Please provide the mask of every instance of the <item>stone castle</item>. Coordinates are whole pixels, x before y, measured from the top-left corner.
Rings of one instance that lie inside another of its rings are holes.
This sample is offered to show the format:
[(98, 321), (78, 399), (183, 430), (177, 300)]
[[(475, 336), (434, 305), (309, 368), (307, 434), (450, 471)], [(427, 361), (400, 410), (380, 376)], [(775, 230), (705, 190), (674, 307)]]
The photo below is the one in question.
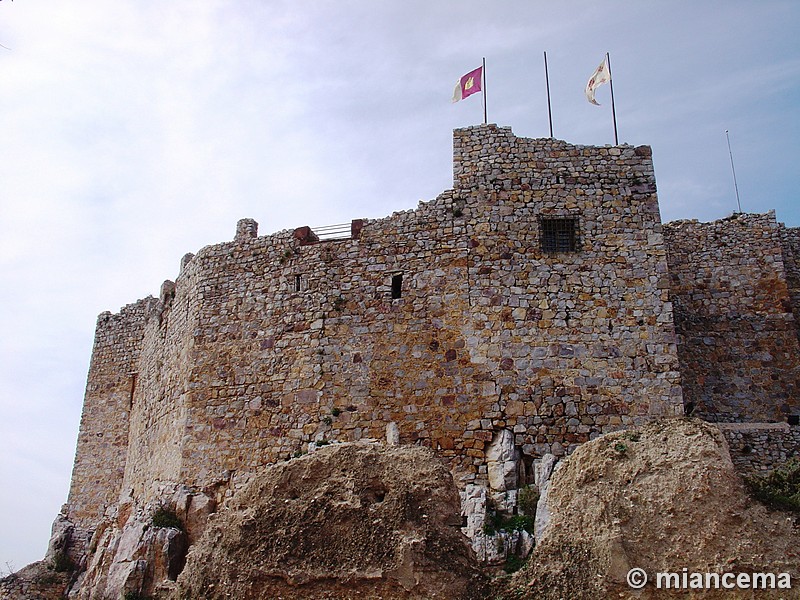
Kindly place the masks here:
[[(264, 465), (290, 458), (316, 444), (374, 438), (432, 447), (449, 465), (458, 486), (511, 487), (533, 481), (533, 464), (546, 453), (560, 456), (593, 437), (659, 417), (689, 413), (722, 424), (738, 464), (767, 469), (800, 446), (800, 263), (800, 231), (777, 223), (774, 214), (740, 214), (712, 223), (661, 223), (650, 147), (587, 147), (556, 140), (517, 138), (509, 128), (484, 125), (454, 131), (454, 185), (434, 200), (383, 219), (355, 220), (345, 228), (299, 228), (259, 237), (255, 220), (240, 220), (233, 241), (210, 246), (182, 259), (177, 280), (164, 282), (159, 298), (150, 297), (98, 318), (70, 492), (63, 514), (79, 531), (92, 532), (121, 500), (143, 504), (157, 499), (161, 484), (176, 483), (223, 498)], [(490, 482), (492, 447), (502, 438), (515, 456), (513, 482)]]

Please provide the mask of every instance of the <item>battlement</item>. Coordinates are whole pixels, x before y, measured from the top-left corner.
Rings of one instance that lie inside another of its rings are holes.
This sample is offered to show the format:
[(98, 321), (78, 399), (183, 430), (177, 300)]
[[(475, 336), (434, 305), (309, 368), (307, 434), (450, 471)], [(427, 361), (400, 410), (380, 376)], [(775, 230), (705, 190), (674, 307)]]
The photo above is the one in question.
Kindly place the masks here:
[[(502, 439), (518, 457), (517, 483), (532, 480), (532, 461), (547, 453), (562, 455), (598, 434), (684, 411), (680, 358), (672, 307), (706, 306), (692, 288), (689, 228), (667, 229), (675, 247), (670, 264), (660, 219), (650, 147), (579, 147), (559, 140), (518, 138), (507, 128), (485, 125), (454, 131), (454, 187), (418, 207), (380, 219), (356, 219), (331, 235), (308, 225), (260, 237), (254, 219), (240, 220), (233, 240), (184, 256), (176, 282), (165, 282), (158, 299), (147, 299), (98, 324), (69, 503), (71, 521), (89, 528), (118, 497), (150, 500), (158, 482), (171, 481), (223, 493), (261, 467), (304, 451), (309, 444), (385, 437), (388, 428), (400, 443), (430, 445), (449, 463), (458, 484), (488, 483), (488, 451)], [(784, 299), (759, 292), (753, 301), (776, 308)], [(777, 419), (798, 406), (793, 398), (771, 414)], [(798, 349), (789, 346), (780, 359), (797, 364)], [(703, 359), (703, 346), (685, 356)], [(116, 432), (111, 443), (99, 442), (110, 431)], [(704, 394), (692, 383), (691, 396)], [(741, 276), (754, 277), (743, 266)]]

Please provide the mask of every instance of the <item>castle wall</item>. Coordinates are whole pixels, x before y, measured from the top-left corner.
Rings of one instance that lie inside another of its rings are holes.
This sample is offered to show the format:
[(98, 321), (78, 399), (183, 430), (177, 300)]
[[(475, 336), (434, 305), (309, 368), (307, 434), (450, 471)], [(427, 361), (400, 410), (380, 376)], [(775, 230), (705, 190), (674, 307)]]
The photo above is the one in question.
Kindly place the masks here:
[(738, 215), (716, 222), (678, 221), (664, 226), (668, 257), (680, 362), (685, 402), (693, 407), (696, 415), (708, 420), (726, 422), (755, 421), (785, 421), (788, 414), (797, 414), (800, 385), (800, 355), (790, 293), (784, 268), (781, 230), (772, 212), (764, 215)]
[(137, 385), (133, 400), (130, 422), (131, 433), (122, 490), (124, 496), (149, 499), (160, 482), (178, 482), (182, 464), (182, 447), (185, 430), (188, 387), (192, 365), (193, 335), (197, 320), (198, 301), (195, 271), (190, 263), (191, 255), (187, 255), (182, 262), (181, 272), (175, 283), (166, 280), (162, 285), (157, 310), (153, 312), (143, 331), (142, 350), (138, 363)]
[[(192, 485), (211, 486), (306, 449), (309, 442), (384, 437), (388, 423), (395, 423), (402, 443), (428, 444), (449, 460), (459, 482), (486, 481), (486, 447), (501, 428), (513, 431), (517, 448), (528, 461), (547, 452), (561, 454), (592, 436), (654, 416), (681, 412), (682, 403), (665, 256), (649, 147), (589, 148), (557, 141), (516, 138), (507, 127), (482, 126), (454, 132), (454, 188), (415, 210), (364, 222), (356, 239), (307, 244), (290, 230), (262, 238), (242, 231), (233, 242), (207, 247), (191, 260), (197, 275), (198, 320), (190, 358), (181, 480)], [(574, 252), (544, 252), (541, 220), (574, 218), (580, 248)]]
[(87, 384), (68, 501), (70, 519), (78, 528), (92, 529), (101, 518), (109, 506), (117, 503), (124, 471), (129, 438), (129, 419), (132, 394), (135, 393), (137, 364), (140, 355), (143, 332), (148, 316), (155, 308), (157, 301), (150, 297), (123, 308), (119, 314), (102, 313), (98, 318)]
[[(684, 399), (700, 417), (718, 421), (781, 421), (798, 412), (799, 343), (793, 309), (800, 307), (800, 231), (777, 225), (774, 215), (740, 215), (714, 223), (680, 222), (661, 226), (650, 148), (574, 146), (558, 140), (517, 138), (509, 129), (488, 125), (454, 131), (454, 187), (433, 200), (385, 218), (353, 222), (351, 238), (321, 242), (307, 227), (259, 237), (254, 220), (240, 220), (234, 240), (185, 256), (175, 283), (164, 282), (159, 299), (149, 298), (99, 318), (70, 493), (70, 520), (90, 529), (119, 497), (148, 501), (169, 481), (224, 492), (264, 466), (307, 450), (310, 445), (398, 435), (400, 442), (429, 445), (448, 461), (460, 486), (489, 482), (487, 451), (492, 443), (512, 441), (526, 479), (534, 459), (548, 453), (562, 455), (598, 434), (683, 411)], [(796, 446), (794, 426), (785, 441), (783, 430), (739, 444), (742, 432), (728, 434), (737, 461), (750, 464), (762, 453), (770, 466)]]
[(788, 228), (780, 224), (780, 229), (782, 254), (787, 286), (791, 302), (795, 325), (799, 340), (800, 338), (800, 228)]
[(750, 475), (770, 471), (785, 464), (800, 454), (800, 427), (782, 423), (727, 423), (720, 425), (729, 447), (732, 460), (738, 471), (743, 474)]

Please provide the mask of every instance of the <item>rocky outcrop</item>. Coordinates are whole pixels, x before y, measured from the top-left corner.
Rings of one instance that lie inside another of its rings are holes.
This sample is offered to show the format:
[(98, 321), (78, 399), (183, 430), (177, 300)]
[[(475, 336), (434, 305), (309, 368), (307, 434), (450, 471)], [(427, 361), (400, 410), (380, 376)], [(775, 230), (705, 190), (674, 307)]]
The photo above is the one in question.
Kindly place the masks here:
[(476, 569), (467, 539), (460, 533), (459, 496), (450, 473), (429, 449), (409, 446), (386, 448), (375, 443), (349, 443), (322, 447), (312, 454), (267, 467), (212, 518), (202, 539), (192, 547), (172, 598), (242, 599), (303, 598), (465, 599), (483, 597), (483, 578)]
[(200, 537), (215, 506), (214, 500), (205, 494), (191, 491), (184, 486), (162, 486), (160, 500), (139, 507), (132, 500), (123, 500), (96, 531), (85, 560), (86, 568), (73, 590), (73, 596), (83, 600), (116, 600), (125, 594), (137, 594), (143, 596), (164, 593), (171, 588), (184, 566), (189, 544)]
[[(554, 471), (545, 502), (552, 514), (525, 569), (518, 574), (502, 598), (547, 600), (633, 597), (625, 577), (634, 566), (644, 570), (652, 583), (659, 572), (744, 573), (789, 573), (796, 586), (800, 572), (800, 534), (792, 514), (769, 511), (750, 497), (732, 464), (725, 439), (718, 428), (698, 420), (679, 418), (654, 422), (640, 429), (604, 435), (580, 447)], [(649, 584), (634, 596), (641, 599), (684, 598)], [(720, 589), (702, 594), (704, 598), (751, 598), (748, 593)], [(759, 593), (758, 598), (796, 597), (795, 593), (778, 590)]]
[(537, 476), (537, 483), (540, 494), (536, 509), (535, 516), (534, 535), (537, 540), (541, 539), (546, 529), (549, 524), (551, 515), (549, 503), (549, 493), (551, 477), (557, 464), (557, 460), (555, 456), (551, 454), (547, 454), (540, 460)]

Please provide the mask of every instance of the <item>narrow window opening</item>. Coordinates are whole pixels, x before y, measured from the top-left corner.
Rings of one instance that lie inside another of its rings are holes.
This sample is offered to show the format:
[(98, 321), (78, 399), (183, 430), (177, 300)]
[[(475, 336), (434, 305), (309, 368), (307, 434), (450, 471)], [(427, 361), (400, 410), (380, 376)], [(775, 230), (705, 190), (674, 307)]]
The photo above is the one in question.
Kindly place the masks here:
[(401, 298), (402, 292), (402, 280), (403, 278), (402, 274), (397, 274), (392, 277), (391, 288), (391, 295), (392, 299), (397, 299)]
[(300, 292), (302, 287), (302, 284), (301, 275), (297, 274), (299, 275), (295, 275), (295, 282), (294, 286), (295, 288), (295, 292)]
[(134, 396), (137, 382), (137, 373), (130, 373), (130, 389), (129, 404), (129, 408), (132, 408), (134, 400)]
[(540, 218), (541, 249), (545, 253), (557, 253), (578, 252), (579, 248), (578, 229), (578, 220), (575, 218)]

